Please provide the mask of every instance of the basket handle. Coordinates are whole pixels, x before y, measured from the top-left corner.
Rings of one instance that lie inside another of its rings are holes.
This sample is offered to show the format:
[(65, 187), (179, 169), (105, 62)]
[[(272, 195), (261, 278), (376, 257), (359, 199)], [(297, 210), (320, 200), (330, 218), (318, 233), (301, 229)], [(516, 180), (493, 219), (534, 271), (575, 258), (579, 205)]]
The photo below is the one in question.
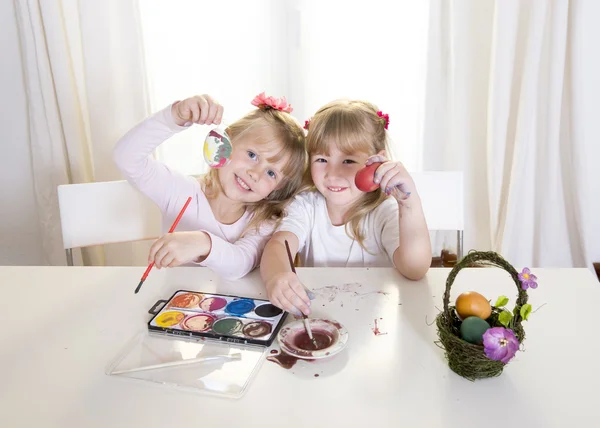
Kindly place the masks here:
[(521, 327), (522, 318), (520, 314), (521, 307), (527, 303), (528, 295), (521, 287), (521, 282), (518, 277), (518, 273), (513, 266), (497, 253), (492, 251), (487, 252), (473, 251), (468, 254), (454, 266), (447, 278), (445, 292), (443, 297), (444, 311), (447, 317), (451, 316), (449, 307), (450, 297), (450, 289), (459, 271), (466, 267), (477, 266), (494, 266), (502, 268), (510, 274), (518, 290), (518, 295), (513, 313), (516, 326)]

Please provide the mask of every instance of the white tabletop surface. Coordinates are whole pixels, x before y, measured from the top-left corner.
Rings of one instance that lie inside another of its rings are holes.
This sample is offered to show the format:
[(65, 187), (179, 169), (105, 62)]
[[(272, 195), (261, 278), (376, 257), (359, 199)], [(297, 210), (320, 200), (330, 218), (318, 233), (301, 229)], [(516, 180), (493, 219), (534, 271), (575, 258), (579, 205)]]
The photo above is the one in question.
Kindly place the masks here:
[[(135, 334), (145, 328), (151, 304), (181, 288), (259, 297), (266, 297), (256, 272), (238, 282), (225, 282), (205, 268), (179, 268), (152, 272), (139, 294), (133, 293), (144, 268), (20, 267), (0, 267), (0, 284), (3, 301), (0, 360), (0, 427), (242, 427), (258, 426), (291, 427), (536, 427), (599, 426), (600, 370), (598, 366), (600, 351), (598, 306), (600, 302), (600, 284), (588, 269), (533, 269), (539, 280), (539, 288), (529, 292), (534, 311), (526, 325), (525, 352), (520, 351), (501, 376), (472, 383), (449, 371), (441, 349), (436, 346), (435, 316), (442, 307), (442, 296), (449, 269), (431, 269), (424, 281), (409, 282), (391, 269), (298, 269), (299, 276), (318, 296), (313, 303), (314, 315), (338, 320), (350, 330), (347, 348), (332, 360), (312, 363), (301, 362), (288, 371), (266, 360), (244, 396), (238, 400), (195, 394), (133, 381), (125, 381), (104, 374), (107, 366)], [(493, 301), (501, 294), (509, 296), (513, 304), (517, 289), (503, 270), (493, 268), (461, 270), (452, 291), (453, 298), (465, 290), (477, 290)], [(382, 335), (373, 334), (374, 320), (378, 320)]]

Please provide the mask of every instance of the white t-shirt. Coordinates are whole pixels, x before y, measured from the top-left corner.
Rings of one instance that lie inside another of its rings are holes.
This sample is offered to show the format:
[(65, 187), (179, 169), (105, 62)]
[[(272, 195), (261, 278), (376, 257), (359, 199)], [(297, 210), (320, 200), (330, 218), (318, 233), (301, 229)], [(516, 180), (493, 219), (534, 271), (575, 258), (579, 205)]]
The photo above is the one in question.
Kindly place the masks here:
[(299, 253), (302, 266), (313, 267), (394, 267), (393, 260), (394, 251), (398, 248), (399, 238), (399, 222), (397, 202), (392, 198), (387, 199), (380, 205), (365, 216), (362, 223), (363, 233), (366, 238), (364, 242), (368, 252), (356, 241), (347, 234), (345, 225), (337, 226), (332, 225), (328, 212), (325, 199), (320, 192), (304, 192), (298, 195), (288, 207), (287, 215), (283, 220), (278, 230), (294, 233), (299, 241)]

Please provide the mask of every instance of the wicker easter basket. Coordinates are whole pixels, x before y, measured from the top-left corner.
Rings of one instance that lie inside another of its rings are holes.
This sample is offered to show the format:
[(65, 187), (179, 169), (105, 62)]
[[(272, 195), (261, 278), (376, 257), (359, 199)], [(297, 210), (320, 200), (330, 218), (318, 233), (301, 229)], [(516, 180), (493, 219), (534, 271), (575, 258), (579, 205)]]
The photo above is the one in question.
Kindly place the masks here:
[[(494, 252), (484, 252), (472, 251), (456, 264), (449, 274), (446, 283), (446, 288), (443, 298), (443, 311), (439, 313), (436, 319), (439, 340), (438, 345), (444, 349), (450, 369), (466, 379), (473, 380), (500, 376), (506, 363), (491, 359), (485, 354), (483, 345), (472, 344), (462, 339), (460, 333), (461, 320), (455, 310), (455, 306), (450, 306), (450, 290), (459, 272), (465, 267), (484, 267), (488, 266), (501, 268), (508, 272), (516, 285), (518, 291), (518, 295), (513, 313), (514, 317), (511, 327), (520, 345), (525, 338), (525, 332), (522, 325), (523, 318), (520, 314), (521, 307), (527, 303), (528, 297), (527, 292), (522, 288), (518, 273), (513, 266), (498, 254)], [(501, 309), (492, 305), (492, 312), (487, 321), (491, 327), (504, 327), (498, 320)]]

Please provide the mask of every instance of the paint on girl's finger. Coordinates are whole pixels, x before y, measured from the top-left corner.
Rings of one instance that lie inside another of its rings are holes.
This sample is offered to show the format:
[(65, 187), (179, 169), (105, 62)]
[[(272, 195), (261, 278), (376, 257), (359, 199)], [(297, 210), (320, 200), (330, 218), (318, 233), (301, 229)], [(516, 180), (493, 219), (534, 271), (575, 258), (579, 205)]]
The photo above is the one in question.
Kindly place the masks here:
[(404, 200), (408, 199), (411, 194), (411, 192), (405, 192), (402, 190), (401, 190), (400, 186), (396, 186), (394, 189), (401, 195), (402, 195), (401, 199)]
[(314, 300), (316, 297), (314, 293), (308, 290), (307, 289), (307, 294), (310, 300)]
[(395, 192), (398, 196), (399, 194), (401, 200), (405, 200), (408, 199), (411, 194), (411, 192), (404, 192), (402, 189), (402, 183), (391, 188), (387, 188), (385, 189), (385, 193), (388, 197), (392, 192)]

